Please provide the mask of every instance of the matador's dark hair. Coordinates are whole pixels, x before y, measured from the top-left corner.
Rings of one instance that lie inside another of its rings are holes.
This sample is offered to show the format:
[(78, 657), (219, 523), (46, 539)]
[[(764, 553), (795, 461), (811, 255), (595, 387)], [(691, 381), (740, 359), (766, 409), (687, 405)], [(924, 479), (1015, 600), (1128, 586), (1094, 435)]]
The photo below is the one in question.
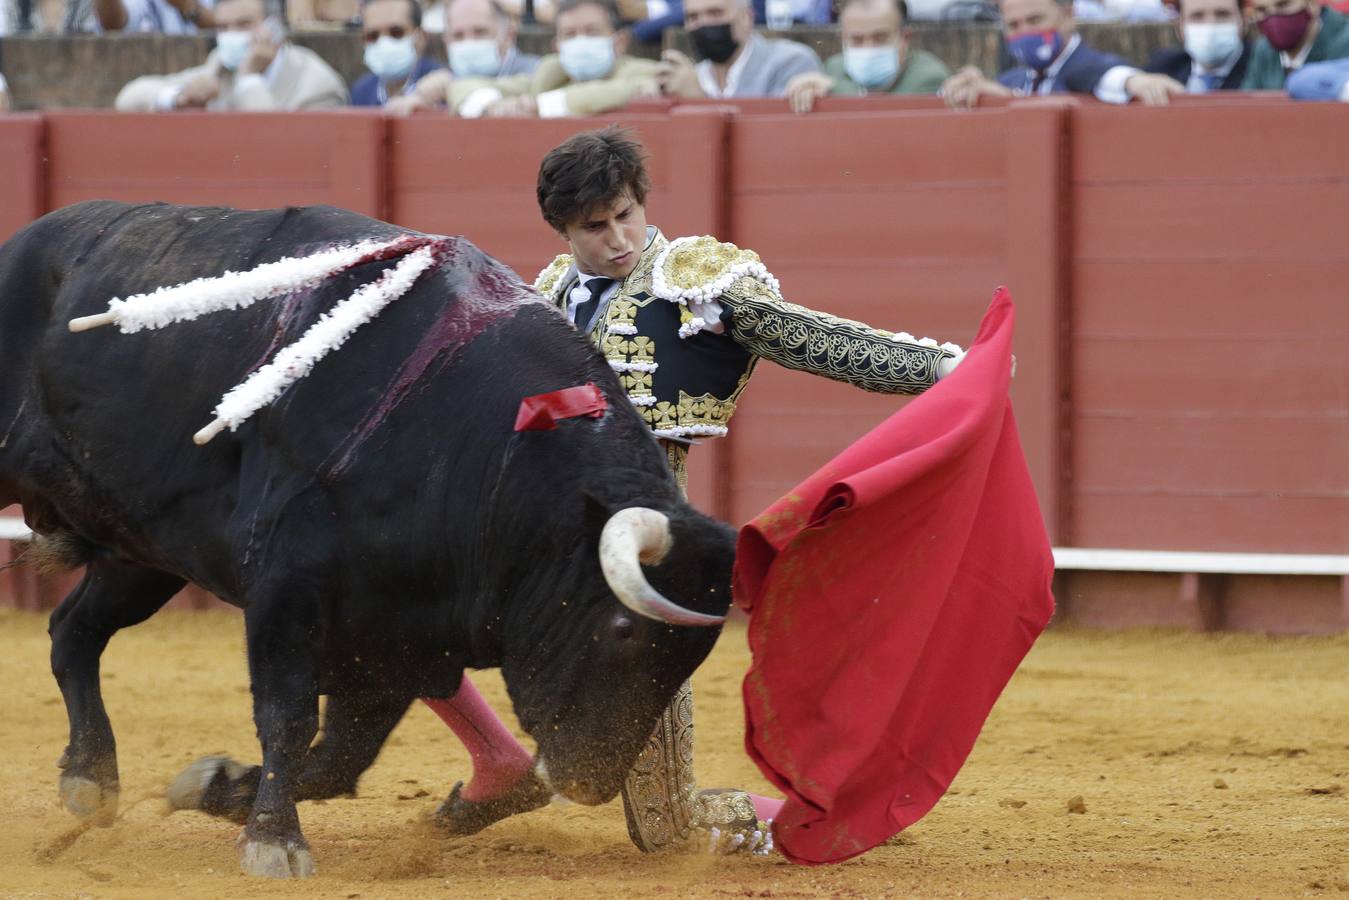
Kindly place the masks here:
[(645, 147), (626, 129), (615, 125), (577, 134), (549, 152), (541, 163), (537, 185), (537, 198), (543, 218), (555, 230), (562, 232), (567, 224), (584, 220), (597, 209), (628, 193), (638, 204), (644, 204), (650, 188), (645, 162)]

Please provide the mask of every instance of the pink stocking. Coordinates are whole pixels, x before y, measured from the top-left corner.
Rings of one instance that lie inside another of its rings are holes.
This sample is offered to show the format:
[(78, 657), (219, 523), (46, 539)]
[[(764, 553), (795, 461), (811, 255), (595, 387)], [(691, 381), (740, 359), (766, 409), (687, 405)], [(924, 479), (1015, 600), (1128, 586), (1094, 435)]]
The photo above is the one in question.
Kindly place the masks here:
[(785, 801), (778, 799), (773, 799), (750, 793), (750, 797), (756, 812), (756, 816), (761, 820), (768, 820), (776, 818)]
[(423, 702), (437, 714), (462, 742), (471, 756), (473, 771), (471, 781), (461, 790), (461, 796), (472, 803), (496, 798), (513, 786), (533, 767), (534, 761), (531, 755), (513, 736), (465, 675), (456, 694), (449, 698), (422, 698)]

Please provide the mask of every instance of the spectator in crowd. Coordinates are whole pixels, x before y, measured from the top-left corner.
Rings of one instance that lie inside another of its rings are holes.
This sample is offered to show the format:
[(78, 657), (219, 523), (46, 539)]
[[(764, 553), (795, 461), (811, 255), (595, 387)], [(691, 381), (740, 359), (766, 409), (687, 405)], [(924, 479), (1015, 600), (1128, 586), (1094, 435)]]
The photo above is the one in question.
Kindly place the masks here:
[(1165, 105), (1173, 94), (1184, 93), (1184, 85), (1165, 75), (1144, 72), (1126, 63), (1122, 58), (1087, 47), (1076, 29), (1072, 0), (1001, 0), (1002, 30), (1012, 57), (1021, 64), (1002, 73), (996, 81), (990, 80), (976, 67), (966, 66), (946, 81), (941, 92), (950, 106), (963, 110), (977, 105), (981, 97), (1003, 97), (1073, 93), (1091, 94), (1104, 102), (1122, 104), (1137, 99), (1148, 105)]
[(284, 28), (274, 19), (265, 19), (263, 0), (219, 0), (215, 12), (218, 30), (216, 46), (203, 65), (166, 76), (143, 76), (124, 86), (114, 104), (121, 111), (146, 111), (202, 108), (219, 111), (255, 111), (316, 109), (343, 106), (347, 100), (347, 89), (341, 77), (313, 51), (287, 42)]
[(212, 0), (93, 0), (93, 18), (91, 24), (96, 32), (152, 32), (168, 34), (193, 34), (200, 28), (207, 29), (217, 27)]
[(619, 12), (613, 0), (560, 0), (557, 7), (555, 45), (558, 52), (542, 58), (532, 75), (517, 75), (497, 78), (437, 78), (428, 89), (415, 92), (420, 106), (446, 105), (452, 113), (471, 118), (480, 116), (548, 118), (591, 115), (617, 109), (639, 96), (655, 96), (658, 92), (656, 80), (657, 62), (626, 55), (628, 33), (620, 29)]
[(1323, 8), (1318, 0), (1250, 0), (1250, 10), (1261, 36), (1255, 41), (1243, 83), (1245, 90), (1284, 90), (1287, 77), (1307, 64), (1349, 58), (1349, 22), (1344, 15), (1329, 8)]
[(1291, 98), (1301, 100), (1336, 100), (1349, 103), (1349, 58), (1332, 61), (1310, 63), (1290, 75), (1287, 81), (1287, 89)]
[(361, 28), (364, 45), (364, 63), (369, 72), (353, 85), (350, 99), (354, 106), (383, 106), (393, 98), (412, 92), (420, 78), (444, 66), (426, 54), (427, 37), (421, 28), (421, 8), (419, 0), (365, 0), (361, 8)]
[(388, 111), (405, 114), (413, 110), (447, 105), (451, 83), (455, 79), (503, 78), (509, 76), (532, 75), (540, 63), (538, 56), (520, 53), (516, 44), (517, 31), (513, 18), (494, 0), (451, 0), (446, 8), (444, 37), (450, 68), (429, 73), (417, 86), (417, 90), (390, 102)]
[(1237, 90), (1241, 87), (1249, 57), (1249, 45), (1243, 38), (1244, 22), (1239, 0), (1180, 0), (1180, 16), (1176, 25), (1184, 46), (1164, 48), (1155, 52), (1145, 68), (1147, 72), (1164, 74), (1183, 84), (1189, 93), (1205, 93), (1218, 90)]
[(909, 46), (906, 0), (842, 0), (839, 17), (839, 28), (843, 51), (827, 60), (824, 73), (807, 72), (796, 76), (788, 85), (787, 96), (792, 109), (797, 112), (810, 112), (816, 99), (827, 94), (856, 96), (870, 93), (925, 94), (936, 93), (951, 73), (939, 59), (930, 53)]
[(517, 32), (515, 22), (507, 11), (494, 0), (450, 0), (447, 9), (445, 40), (451, 73), (457, 78), (498, 77), (532, 74), (538, 67), (540, 60), (537, 56), (520, 53), (516, 44)]
[(694, 49), (701, 61), (695, 64), (684, 54), (675, 50), (664, 51), (658, 77), (663, 94), (688, 98), (702, 97), (729, 98), (785, 96), (790, 81), (801, 73), (821, 71), (819, 58), (811, 48), (792, 40), (763, 38), (754, 31), (755, 15), (750, 0), (684, 0), (685, 25)]

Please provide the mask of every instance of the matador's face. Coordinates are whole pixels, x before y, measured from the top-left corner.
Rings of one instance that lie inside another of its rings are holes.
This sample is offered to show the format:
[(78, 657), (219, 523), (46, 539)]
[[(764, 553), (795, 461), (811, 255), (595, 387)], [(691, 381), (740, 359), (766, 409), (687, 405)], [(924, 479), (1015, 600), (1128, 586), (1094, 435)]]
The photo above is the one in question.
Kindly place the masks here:
[(626, 192), (613, 201), (599, 206), (581, 220), (566, 224), (563, 235), (570, 246), (579, 270), (584, 274), (598, 275), (621, 280), (633, 271), (645, 245), (647, 227), (644, 206)]

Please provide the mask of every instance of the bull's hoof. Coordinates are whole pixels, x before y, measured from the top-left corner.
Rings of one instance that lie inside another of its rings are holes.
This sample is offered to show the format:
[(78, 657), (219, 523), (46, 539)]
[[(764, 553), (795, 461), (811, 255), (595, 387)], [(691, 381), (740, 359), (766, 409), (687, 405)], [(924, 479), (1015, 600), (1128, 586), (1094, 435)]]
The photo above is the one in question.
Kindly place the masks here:
[(193, 763), (178, 775), (166, 791), (166, 799), (171, 810), (198, 810), (242, 823), (247, 818), (257, 791), (258, 767), (247, 767), (221, 755), (201, 759)]
[(273, 878), (305, 878), (313, 875), (315, 870), (311, 853), (302, 843), (288, 842), (283, 845), (257, 841), (247, 841), (243, 846), (241, 857), (241, 867), (246, 874)]
[(63, 774), (60, 778), (59, 787), (60, 798), (65, 808), (83, 820), (90, 820), (95, 826), (104, 827), (112, 825), (116, 818), (119, 796), (118, 784), (102, 785), (90, 779), (74, 775)]
[(447, 799), (435, 811), (432, 820), (436, 825), (457, 836), (465, 836), (474, 834), (507, 817), (541, 808), (550, 802), (552, 795), (547, 786), (531, 771), (505, 793), (498, 797), (485, 801), (470, 801), (461, 796), (463, 781), (456, 784)]

